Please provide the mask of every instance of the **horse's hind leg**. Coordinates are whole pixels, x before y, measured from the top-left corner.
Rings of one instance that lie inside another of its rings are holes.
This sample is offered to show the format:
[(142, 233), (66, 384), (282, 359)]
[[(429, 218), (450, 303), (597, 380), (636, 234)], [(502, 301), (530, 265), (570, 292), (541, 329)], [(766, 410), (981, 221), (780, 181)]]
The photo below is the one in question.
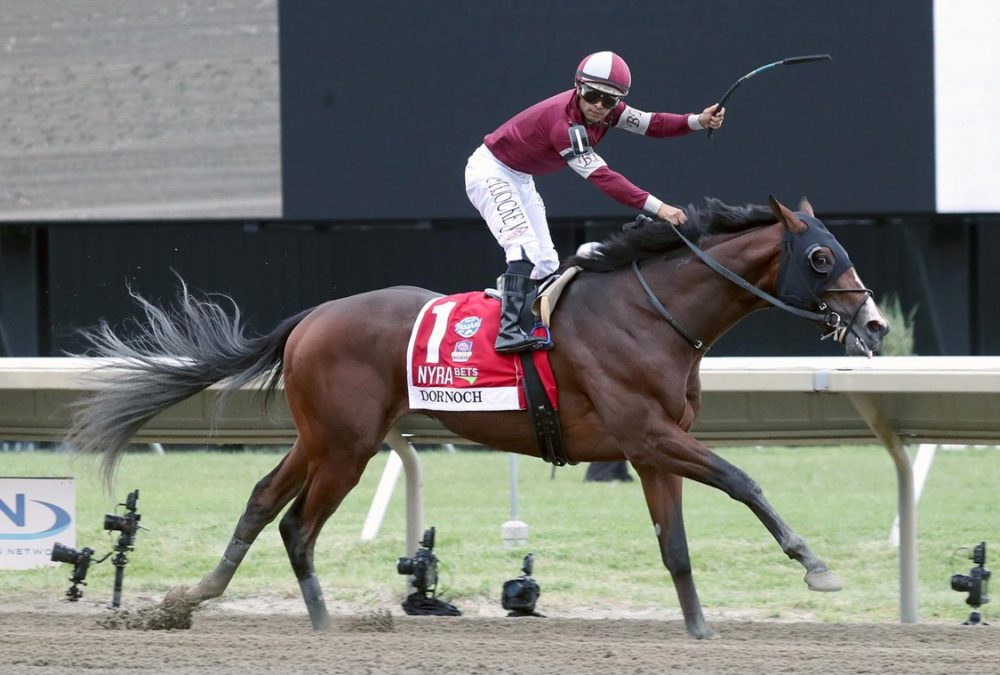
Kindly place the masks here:
[(335, 511), (346, 496), (359, 480), (368, 461), (376, 452), (377, 446), (361, 457), (345, 451), (341, 459), (336, 459), (336, 448), (332, 448), (310, 464), (306, 485), (279, 523), (280, 532), (294, 572), (298, 580), (313, 628), (319, 630), (329, 627), (330, 618), (314, 568), (314, 549), (317, 538), (325, 522)]
[(224, 592), (253, 542), (266, 525), (272, 521), (286, 504), (300, 491), (305, 481), (307, 464), (297, 441), (291, 450), (271, 472), (257, 483), (252, 492), (245, 509), (235, 528), (232, 538), (218, 564), (193, 588), (175, 587), (166, 595), (165, 604), (182, 602), (191, 608), (205, 601), (219, 596)]
[(718, 638), (717, 633), (706, 623), (693, 579), (682, 512), (682, 477), (648, 467), (635, 467), (642, 483), (647, 504), (653, 523), (662, 559), (673, 580), (689, 635), (699, 639)]

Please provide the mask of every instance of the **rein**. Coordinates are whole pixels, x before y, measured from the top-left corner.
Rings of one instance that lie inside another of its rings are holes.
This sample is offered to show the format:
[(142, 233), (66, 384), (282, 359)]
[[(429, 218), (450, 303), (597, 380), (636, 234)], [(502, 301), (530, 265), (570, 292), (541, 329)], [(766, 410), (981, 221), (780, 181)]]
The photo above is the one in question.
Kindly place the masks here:
[[(843, 342), (848, 331), (854, 332), (853, 323), (867, 299), (858, 305), (849, 322), (845, 325), (840, 314), (832, 310), (826, 313), (815, 312), (796, 307), (770, 294), (747, 281), (721, 264), (683, 235), (675, 225), (667, 221), (673, 232), (694, 254), (712, 270), (746, 291), (764, 300), (769, 304), (795, 316), (812, 321), (822, 322), (829, 331), (821, 337), (821, 341), (832, 337), (839, 343)], [(696, 338), (679, 324), (660, 302), (641, 273), (637, 261), (633, 260), (631, 265), (652, 307), (696, 349), (700, 351), (707, 349), (702, 340)], [(825, 292), (864, 292), (870, 297), (874, 294), (870, 289), (852, 289), (830, 288)], [(829, 307), (820, 300), (818, 310), (825, 310)]]
[(651, 304), (666, 321), (680, 333), (683, 337), (689, 341), (696, 350), (701, 350), (705, 349), (703, 341), (696, 338), (679, 324), (662, 304), (658, 299), (640, 272), (637, 262), (633, 260), (631, 265)]

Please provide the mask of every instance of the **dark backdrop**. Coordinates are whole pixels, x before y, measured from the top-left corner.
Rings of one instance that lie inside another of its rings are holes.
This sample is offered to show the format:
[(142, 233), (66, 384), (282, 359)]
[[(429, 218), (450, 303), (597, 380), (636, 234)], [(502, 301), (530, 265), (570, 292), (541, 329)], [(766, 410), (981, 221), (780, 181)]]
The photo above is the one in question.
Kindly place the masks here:
[[(632, 106), (649, 111), (698, 112), (721, 97), (731, 83), (754, 68), (796, 54), (831, 53), (833, 62), (780, 67), (745, 82), (730, 99), (726, 127), (710, 142), (701, 134), (657, 141), (614, 130), (598, 149), (611, 166), (670, 203), (685, 204), (710, 194), (731, 203), (764, 202), (769, 192), (791, 202), (806, 193), (820, 211), (850, 214), (934, 212), (933, 42), (931, 0), (842, 0), (838, 2), (661, 0), (495, 2), (452, 0), (418, 3), (378, 0), (356, 3), (299, 0), (279, 4), (284, 215), (290, 219), (475, 218), (462, 187), (465, 160), (489, 131), (526, 106), (570, 86), (576, 65), (587, 53), (611, 48), (628, 60), (633, 76)], [(627, 213), (568, 170), (538, 180), (550, 216), (583, 218)]]
[[(103, 319), (117, 325), (137, 313), (127, 294), (126, 284), (155, 302), (170, 302), (177, 290), (176, 270), (195, 290), (228, 293), (238, 302), (252, 331), (269, 332), (283, 317), (330, 299), (395, 284), (422, 285), (444, 293), (492, 286), (498, 268), (496, 245), (484, 227), (441, 224), (430, 226), (396, 224), (360, 227), (190, 222), (186, 223), (132, 223), (52, 226), (35, 232), (8, 233), (8, 250), (19, 240), (28, 248), (34, 236), (40, 238), (39, 268), (18, 271), (9, 266), (0, 269), (0, 280), (12, 274), (40, 280), (22, 294), (6, 294), (7, 331), (16, 355), (57, 354), (81, 348), (74, 331)], [(888, 293), (898, 294), (905, 308), (917, 307), (917, 352), (924, 354), (1000, 354), (1000, 317), (991, 309), (987, 289), (991, 251), (1000, 250), (1000, 221), (988, 225), (924, 220), (893, 222), (882, 219), (860, 224), (832, 224), (831, 229), (848, 250), (861, 276), (882, 301)], [(816, 327), (771, 309), (754, 315), (734, 328), (713, 348), (712, 355), (837, 355), (843, 348), (819, 340)], [(557, 248), (566, 256), (584, 238), (604, 236), (618, 224), (556, 224), (553, 232)], [(38, 317), (37, 327), (16, 318)]]

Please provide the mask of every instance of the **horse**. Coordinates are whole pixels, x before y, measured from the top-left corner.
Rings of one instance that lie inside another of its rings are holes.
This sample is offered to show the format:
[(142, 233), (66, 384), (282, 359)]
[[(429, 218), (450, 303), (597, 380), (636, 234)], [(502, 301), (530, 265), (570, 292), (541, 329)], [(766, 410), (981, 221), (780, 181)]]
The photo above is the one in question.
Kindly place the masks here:
[[(705, 619), (693, 579), (682, 512), (682, 480), (687, 478), (716, 488), (750, 508), (788, 557), (802, 564), (810, 590), (839, 591), (840, 580), (779, 515), (750, 476), (710, 450), (690, 434), (700, 408), (699, 366), (706, 350), (731, 327), (752, 312), (774, 305), (815, 323), (851, 355), (870, 355), (880, 348), (889, 326), (843, 249), (804, 198), (795, 213), (771, 195), (768, 205), (729, 206), (713, 199), (687, 209), (688, 221), (681, 227), (648, 219), (603, 241), (592, 256), (571, 256), (563, 265), (582, 268), (564, 291), (550, 322), (555, 343), (549, 362), (559, 386), (558, 409), (566, 454), (571, 462), (628, 460), (640, 479), (661, 558), (673, 581), (688, 633), (695, 638), (718, 637)], [(110, 481), (132, 435), (156, 414), (216, 383), (227, 391), (256, 382), (267, 399), (281, 383), (299, 436), (288, 452), (255, 486), (220, 561), (195, 586), (171, 588), (162, 602), (191, 609), (223, 593), (259, 533), (292, 501), (278, 527), (314, 629), (328, 629), (332, 624), (314, 568), (314, 546), (324, 524), (357, 482), (394, 423), (405, 414), (425, 412), (462, 438), (496, 450), (541, 457), (527, 411), (450, 412), (411, 410), (407, 396), (406, 355), (411, 326), (424, 304), (440, 294), (412, 286), (389, 287), (329, 301), (285, 319), (267, 335), (247, 335), (234, 300), (231, 310), (208, 296), (192, 297), (182, 279), (176, 307), (159, 308), (129, 290), (146, 315), (129, 338), (118, 334), (105, 322), (85, 331), (90, 354), (115, 360), (112, 383), (80, 403), (68, 439), (78, 452), (102, 455), (105, 478)]]

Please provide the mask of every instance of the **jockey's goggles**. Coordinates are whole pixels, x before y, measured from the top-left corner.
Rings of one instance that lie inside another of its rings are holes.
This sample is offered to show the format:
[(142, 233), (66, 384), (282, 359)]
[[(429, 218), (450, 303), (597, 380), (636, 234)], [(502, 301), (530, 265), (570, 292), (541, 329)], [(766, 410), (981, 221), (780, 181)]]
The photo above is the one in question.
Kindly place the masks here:
[(606, 109), (613, 109), (624, 97), (618, 95), (614, 95), (601, 91), (581, 82), (580, 87), (580, 96), (588, 103), (596, 105), (600, 101)]

